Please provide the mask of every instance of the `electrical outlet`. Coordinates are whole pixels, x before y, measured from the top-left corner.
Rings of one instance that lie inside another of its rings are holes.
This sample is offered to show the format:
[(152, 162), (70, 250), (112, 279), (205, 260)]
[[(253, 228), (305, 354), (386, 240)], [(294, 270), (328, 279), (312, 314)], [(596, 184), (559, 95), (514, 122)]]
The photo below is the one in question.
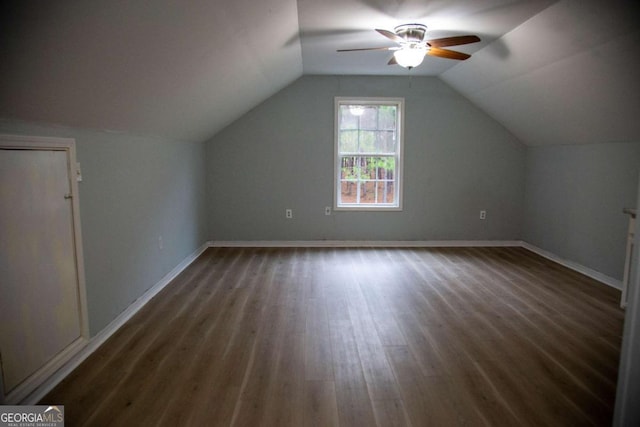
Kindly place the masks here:
[(162, 236), (159, 236), (158, 239), (158, 247), (161, 251), (164, 248)]
[(487, 214), (486, 210), (481, 210), (479, 216), (480, 220), (485, 220), (486, 218), (486, 214)]
[(286, 209), (285, 212), (285, 217), (288, 219), (292, 219), (293, 217), (293, 213), (292, 209)]
[(326, 208), (325, 206), (325, 215), (329, 216), (329, 214), (330, 216), (332, 211), (331, 207), (327, 206)]

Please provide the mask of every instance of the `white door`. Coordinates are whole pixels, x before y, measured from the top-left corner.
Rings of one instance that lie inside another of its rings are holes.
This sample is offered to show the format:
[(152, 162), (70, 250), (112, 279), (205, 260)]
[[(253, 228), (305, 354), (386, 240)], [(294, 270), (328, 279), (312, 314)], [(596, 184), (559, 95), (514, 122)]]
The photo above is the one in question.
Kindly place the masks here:
[(3, 395), (8, 395), (23, 382), (61, 355), (69, 347), (83, 337), (82, 299), (80, 293), (74, 228), (72, 182), (69, 151), (52, 149), (15, 149), (0, 147), (0, 352), (2, 371)]

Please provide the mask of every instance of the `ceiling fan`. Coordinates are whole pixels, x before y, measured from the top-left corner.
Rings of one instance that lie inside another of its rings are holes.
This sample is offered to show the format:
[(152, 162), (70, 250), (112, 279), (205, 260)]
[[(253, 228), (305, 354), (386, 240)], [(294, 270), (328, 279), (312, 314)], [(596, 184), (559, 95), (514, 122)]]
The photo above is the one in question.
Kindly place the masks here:
[(426, 55), (458, 60), (465, 60), (472, 55), (447, 49), (442, 48), (447, 47), (479, 42), (480, 38), (474, 35), (469, 35), (449, 37), (430, 40), (425, 40), (427, 26), (420, 24), (405, 24), (395, 27), (394, 32), (382, 29), (375, 29), (378, 33), (399, 44), (399, 46), (349, 49), (340, 49), (336, 52), (347, 52), (373, 50), (383, 50), (394, 51), (394, 55), (388, 63), (389, 65), (393, 65), (397, 64), (409, 69), (420, 65)]

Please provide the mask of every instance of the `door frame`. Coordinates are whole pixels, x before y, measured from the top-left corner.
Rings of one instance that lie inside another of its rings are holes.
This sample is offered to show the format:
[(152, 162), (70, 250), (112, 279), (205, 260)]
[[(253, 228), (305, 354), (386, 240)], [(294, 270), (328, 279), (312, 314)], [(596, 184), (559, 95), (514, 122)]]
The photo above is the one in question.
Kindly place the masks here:
[(77, 182), (78, 172), (76, 157), (75, 139), (67, 138), (0, 134), (0, 149), (59, 151), (66, 152), (68, 173), (71, 196), (71, 207), (75, 262), (77, 279), (78, 300), (80, 328), (80, 337), (73, 342), (52, 359), (17, 386), (8, 394), (4, 396), (4, 389), (1, 384), (2, 378), (0, 374), (0, 403), (9, 404), (17, 404), (23, 401), (84, 347), (86, 346), (89, 340), (89, 331), (84, 264), (80, 217), (79, 191)]
[[(628, 296), (628, 304), (626, 308), (619, 366), (618, 378), (613, 420), (612, 425), (617, 426), (636, 425), (640, 420), (640, 409), (638, 409), (637, 400), (640, 393), (640, 364), (639, 360), (640, 352), (640, 298), (640, 250), (636, 249), (631, 260), (631, 269)], [(634, 242), (636, 248), (640, 248), (640, 219), (636, 218)], [(640, 181), (639, 179), (637, 204), (636, 211), (640, 212)]]

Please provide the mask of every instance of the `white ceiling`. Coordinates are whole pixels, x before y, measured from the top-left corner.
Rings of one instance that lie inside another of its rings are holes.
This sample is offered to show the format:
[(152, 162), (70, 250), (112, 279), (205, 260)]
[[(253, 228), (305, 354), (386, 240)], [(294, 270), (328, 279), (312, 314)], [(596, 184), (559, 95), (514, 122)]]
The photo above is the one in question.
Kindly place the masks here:
[(419, 23), (428, 26), (427, 38), (432, 39), (451, 36), (473, 34), (480, 37), (481, 43), (452, 47), (450, 49), (473, 54), (554, 2), (556, 0), (528, 0), (524, 1), (502, 0), (439, 0), (435, 1), (411, 0), (298, 0), (298, 9), (304, 69), (304, 74), (416, 75), (436, 76), (456, 65), (457, 61), (427, 56), (421, 66), (409, 71), (399, 66), (386, 65), (393, 53), (386, 51), (372, 51), (336, 53), (337, 49), (397, 46), (373, 30), (377, 28), (392, 30), (400, 24)]
[(537, 145), (624, 142), (640, 142), (640, 13), (635, 1), (617, 0), (564, 0), (551, 6), (461, 64), (445, 72), (440, 77), (505, 126), (527, 145)]
[(151, 0), (147, 1), (17, 0), (3, 3), (0, 27), (0, 39), (4, 44), (0, 66), (0, 117), (46, 122), (78, 127), (115, 130), (182, 140), (204, 140), (302, 75), (300, 44), (286, 42), (298, 33), (296, 0)]
[[(59, 0), (53, 1), (17, 0), (0, 5), (0, 74), (0, 117), (6, 118), (159, 136), (177, 140), (205, 140), (303, 74), (431, 75), (440, 77), (509, 129), (524, 142), (531, 145), (625, 141), (640, 141), (639, 32), (640, 17), (634, 0), (448, 0), (183, 0), (113, 1)], [(386, 51), (337, 53), (336, 49), (394, 45), (373, 30), (411, 22), (427, 24), (429, 38), (469, 34), (478, 34), (482, 42), (451, 48), (474, 55), (465, 62), (427, 57), (421, 66), (410, 71), (386, 64), (391, 55)]]

